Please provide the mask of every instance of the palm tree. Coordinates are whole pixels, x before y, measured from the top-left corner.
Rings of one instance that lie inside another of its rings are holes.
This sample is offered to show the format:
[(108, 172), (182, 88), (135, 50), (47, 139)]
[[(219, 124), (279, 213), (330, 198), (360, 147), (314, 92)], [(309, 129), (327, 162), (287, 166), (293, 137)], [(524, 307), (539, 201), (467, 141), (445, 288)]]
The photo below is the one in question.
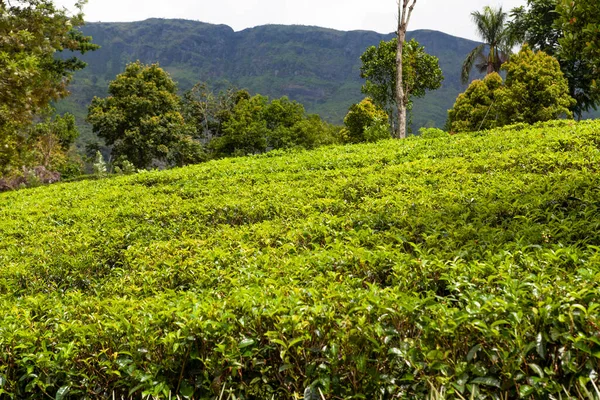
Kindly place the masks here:
[[(475, 67), (479, 73), (484, 73), (489, 74), (493, 72), (499, 72), (501, 65), (508, 60), (510, 53), (511, 43), (509, 31), (507, 25), (508, 15), (502, 11), (502, 7), (496, 9), (486, 6), (482, 13), (478, 11), (472, 12), (471, 15), (477, 27), (477, 32), (482, 39), (483, 43), (472, 50), (466, 58), (463, 64), (461, 77), (463, 84), (467, 83), (469, 79), (470, 71)], [(484, 53), (487, 47), (490, 53), (486, 56)]]

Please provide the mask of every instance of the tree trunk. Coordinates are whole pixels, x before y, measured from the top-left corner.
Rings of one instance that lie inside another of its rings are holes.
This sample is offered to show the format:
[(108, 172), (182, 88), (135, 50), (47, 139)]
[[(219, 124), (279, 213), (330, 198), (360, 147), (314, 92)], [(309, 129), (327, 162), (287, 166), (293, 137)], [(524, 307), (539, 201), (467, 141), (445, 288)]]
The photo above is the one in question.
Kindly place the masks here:
[(404, 103), (404, 89), (402, 75), (403, 77), (403, 45), (405, 41), (406, 32), (399, 29), (398, 34), (398, 42), (396, 62), (397, 66), (397, 75), (396, 100), (398, 116), (398, 125), (396, 134), (397, 138), (402, 139), (406, 137), (406, 106)]
[(408, 100), (408, 96), (406, 95), (403, 83), (403, 67), (402, 63), (403, 57), (403, 47), (406, 37), (409, 20), (417, 0), (398, 0), (398, 31), (397, 29), (398, 43), (396, 61), (397, 70), (396, 89), (396, 100), (398, 116), (398, 124), (396, 134), (397, 138), (401, 139), (406, 137), (406, 119)]

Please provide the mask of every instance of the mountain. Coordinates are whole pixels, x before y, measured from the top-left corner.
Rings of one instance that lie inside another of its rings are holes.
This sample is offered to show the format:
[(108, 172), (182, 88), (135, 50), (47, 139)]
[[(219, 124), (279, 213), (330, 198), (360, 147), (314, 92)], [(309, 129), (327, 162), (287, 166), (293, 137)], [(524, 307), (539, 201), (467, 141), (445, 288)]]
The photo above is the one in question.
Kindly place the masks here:
[[(59, 111), (71, 110), (81, 122), (86, 114), (86, 108), (94, 95), (105, 96), (108, 83), (130, 62), (137, 60), (147, 63), (159, 62), (178, 82), (181, 90), (190, 89), (196, 82), (205, 81), (218, 88), (232, 84), (271, 97), (287, 96), (304, 104), (308, 112), (319, 114), (330, 122), (341, 123), (350, 105), (363, 99), (360, 87), (365, 82), (360, 77), (360, 55), (370, 46), (392, 38), (395, 34), (381, 34), (369, 31), (352, 31), (346, 32), (308, 26), (265, 25), (236, 32), (231, 27), (186, 20), (150, 19), (142, 22), (120, 23), (89, 23), (82, 28), (83, 34), (92, 36), (95, 43), (101, 46), (100, 50), (85, 54), (82, 58), (89, 64), (86, 69), (77, 73), (71, 85), (72, 96), (58, 104)], [(409, 32), (408, 38), (414, 38), (424, 46), (427, 52), (438, 57), (445, 77), (442, 88), (415, 102), (413, 126), (441, 126), (445, 123), (447, 109), (451, 107), (457, 95), (466, 88), (460, 83), (460, 67), (465, 56), (478, 43), (435, 31), (420, 30)], [(88, 126), (84, 139), (90, 135)]]

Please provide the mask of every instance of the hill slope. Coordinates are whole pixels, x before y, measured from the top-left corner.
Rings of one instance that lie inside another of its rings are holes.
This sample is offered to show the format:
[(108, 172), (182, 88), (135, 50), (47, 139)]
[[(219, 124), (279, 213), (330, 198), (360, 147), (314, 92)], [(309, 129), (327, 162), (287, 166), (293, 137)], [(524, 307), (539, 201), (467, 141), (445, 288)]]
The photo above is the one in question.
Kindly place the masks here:
[(227, 159), (181, 169), (52, 186), (0, 194), (0, 392), (31, 398), (98, 398), (145, 393), (168, 398), (169, 392), (192, 398), (214, 398), (223, 390), (250, 398), (288, 399), (294, 394), (318, 397), (320, 389), (329, 398), (418, 397), (434, 388), (471, 398), (469, 392), (495, 394), (503, 398), (528, 397), (549, 398), (549, 393), (594, 391), (587, 378), (600, 367), (599, 308), (600, 251), (600, 122), (557, 121), (533, 128), (521, 126), (477, 134), (411, 139), (293, 153), (272, 152), (258, 157)]
[[(78, 73), (71, 87), (73, 95), (59, 106), (60, 110), (73, 110), (82, 119), (85, 115), (85, 109), (94, 95), (105, 95), (107, 85), (128, 63), (139, 59), (146, 63), (159, 62), (179, 83), (181, 89), (186, 90), (199, 81), (207, 81), (218, 87), (228, 82), (271, 97), (287, 96), (304, 104), (310, 113), (317, 113), (332, 122), (340, 123), (351, 104), (362, 100), (359, 56), (370, 46), (392, 38), (393, 34), (386, 35), (365, 31), (344, 32), (315, 27), (267, 25), (236, 32), (226, 26), (208, 24), (194, 21), (151, 19), (142, 22), (122, 23), (89, 23), (81, 29), (87, 35), (91, 35), (102, 48), (83, 57), (89, 64), (88, 68)], [(442, 127), (445, 121), (447, 109), (451, 107), (458, 93), (465, 89), (460, 83), (460, 67), (463, 59), (478, 43), (433, 31), (413, 31), (407, 37), (417, 39), (429, 53), (438, 57), (446, 79), (442, 88), (416, 103), (414, 114), (414, 126), (436, 125)]]

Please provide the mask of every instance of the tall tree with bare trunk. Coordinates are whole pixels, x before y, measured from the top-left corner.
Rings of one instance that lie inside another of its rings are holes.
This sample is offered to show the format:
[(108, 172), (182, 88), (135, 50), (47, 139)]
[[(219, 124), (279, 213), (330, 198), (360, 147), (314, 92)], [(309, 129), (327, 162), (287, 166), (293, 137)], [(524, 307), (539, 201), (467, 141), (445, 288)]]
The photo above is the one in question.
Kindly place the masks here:
[(407, 109), (409, 102), (409, 98), (408, 93), (405, 93), (403, 82), (403, 50), (409, 21), (417, 0), (398, 0), (398, 26), (397, 33), (398, 39), (396, 61), (397, 68), (396, 91), (396, 101), (398, 112), (398, 124), (396, 134), (397, 138), (406, 138), (406, 129)]

